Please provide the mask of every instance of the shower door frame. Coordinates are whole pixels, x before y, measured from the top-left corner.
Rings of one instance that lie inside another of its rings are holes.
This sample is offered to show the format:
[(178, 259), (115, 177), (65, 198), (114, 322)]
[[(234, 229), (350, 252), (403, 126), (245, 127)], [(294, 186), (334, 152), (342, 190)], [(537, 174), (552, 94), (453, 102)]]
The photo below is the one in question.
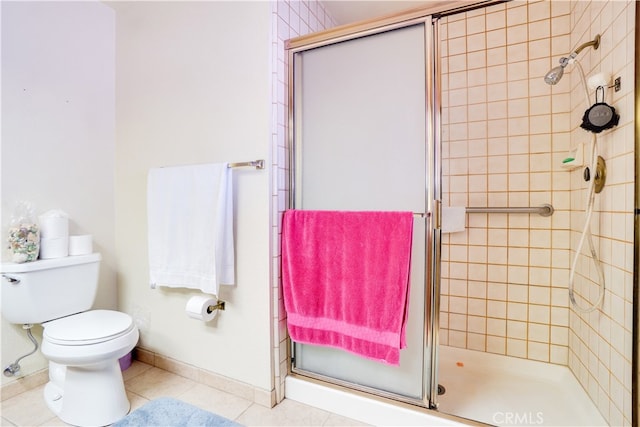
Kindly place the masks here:
[[(439, 297), (439, 280), (440, 248), (439, 215), (440, 203), (433, 188), (440, 188), (439, 133), (434, 126), (439, 125), (439, 108), (435, 99), (439, 93), (439, 81), (434, 80), (436, 75), (437, 33), (431, 15), (416, 18), (355, 32), (348, 35), (330, 38), (322, 41), (288, 47), (289, 71), (289, 82), (299, 82), (299, 70), (295, 67), (297, 55), (306, 51), (347, 41), (419, 25), (424, 26), (425, 70), (425, 167), (425, 252), (425, 290), (423, 336), (423, 358), (422, 399), (417, 399), (304, 370), (295, 366), (295, 346), (291, 340), (289, 348), (292, 356), (288, 358), (290, 372), (296, 374), (363, 392), (428, 408), (434, 408), (437, 394), (437, 332)], [(295, 184), (300, 181), (300, 158), (295, 146), (301, 141), (300, 126), (296, 126), (301, 120), (299, 113), (294, 107), (297, 83), (289, 85), (289, 162), (290, 166), (289, 181), (289, 208), (296, 208), (296, 199), (299, 195)]]
[(425, 306), (423, 349), (423, 398), (419, 400), (377, 389), (352, 383), (296, 368), (294, 343), (288, 338), (289, 344), (287, 358), (288, 374), (302, 376), (331, 385), (345, 387), (349, 389), (430, 409), (438, 409), (438, 379), (439, 315), (440, 310), (441, 184), (441, 118), (440, 47), (438, 29), (439, 18), (456, 13), (487, 7), (506, 0), (489, 0), (477, 1), (456, 0), (445, 2), (438, 2), (433, 5), (354, 24), (339, 27), (289, 40), (285, 46), (288, 63), (288, 127), (287, 144), (289, 152), (289, 189), (288, 208), (295, 208), (297, 173), (296, 166), (297, 162), (295, 146), (298, 139), (296, 124), (298, 119), (294, 108), (295, 90), (295, 55), (304, 51), (415, 25), (423, 24), (425, 28), (425, 53), (426, 149), (425, 200), (426, 204), (425, 251)]

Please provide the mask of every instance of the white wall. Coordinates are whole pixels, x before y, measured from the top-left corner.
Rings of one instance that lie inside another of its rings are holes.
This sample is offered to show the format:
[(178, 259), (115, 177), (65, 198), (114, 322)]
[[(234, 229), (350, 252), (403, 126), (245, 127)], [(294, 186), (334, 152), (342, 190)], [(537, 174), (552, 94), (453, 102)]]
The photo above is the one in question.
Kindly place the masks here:
[(116, 170), (116, 231), (120, 310), (133, 314), (141, 327), (141, 347), (188, 364), (267, 390), (272, 390), (270, 297), (269, 278), (269, 223), (270, 179), (268, 170), (243, 169), (234, 171), (237, 287), (223, 287), (220, 297), (227, 301), (227, 307), (213, 323), (205, 324), (186, 317), (183, 306), (194, 291), (167, 289), (150, 290), (148, 281), (146, 186), (148, 170), (154, 167), (225, 161), (270, 160), (270, 4), (265, 2), (129, 2), (112, 4), (117, 13), (116, 108), (117, 131)]
[[(114, 66), (115, 53), (114, 12), (98, 1), (81, 2), (2, 2), (2, 232), (3, 260), (6, 259), (6, 232), (15, 202), (22, 200), (30, 201), (39, 213), (56, 208), (66, 211), (71, 217), (70, 230), (71, 234), (90, 233), (94, 238), (94, 250), (103, 253), (97, 307), (115, 309), (117, 300), (115, 261), (114, 216), (113, 198), (114, 194), (115, 83)], [(2, 368), (32, 349), (32, 345), (19, 325), (12, 325), (2, 319)], [(24, 375), (47, 367), (39, 353), (21, 361)], [(15, 381), (2, 376), (2, 384)], [(41, 334), (41, 328), (36, 328), (36, 335)]]

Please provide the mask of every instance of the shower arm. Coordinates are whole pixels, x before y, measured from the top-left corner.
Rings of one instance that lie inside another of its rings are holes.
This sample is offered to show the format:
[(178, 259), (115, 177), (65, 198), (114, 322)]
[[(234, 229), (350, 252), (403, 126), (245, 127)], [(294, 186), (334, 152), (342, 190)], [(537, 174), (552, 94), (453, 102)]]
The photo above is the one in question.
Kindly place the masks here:
[(597, 50), (599, 46), (601, 37), (598, 33), (593, 40), (588, 42), (586, 42), (577, 47), (573, 52), (571, 56), (574, 57), (578, 55), (581, 51), (590, 46), (593, 46), (594, 50)]
[[(600, 43), (601, 37), (598, 33), (592, 41), (586, 42), (580, 45), (570, 53), (567, 57), (563, 57), (559, 59), (560, 66), (563, 69), (576, 58), (579, 53), (586, 48), (593, 45), (594, 50), (598, 49)], [(563, 76), (561, 73), (559, 77)], [(551, 84), (556, 84), (554, 83), (548, 83)]]

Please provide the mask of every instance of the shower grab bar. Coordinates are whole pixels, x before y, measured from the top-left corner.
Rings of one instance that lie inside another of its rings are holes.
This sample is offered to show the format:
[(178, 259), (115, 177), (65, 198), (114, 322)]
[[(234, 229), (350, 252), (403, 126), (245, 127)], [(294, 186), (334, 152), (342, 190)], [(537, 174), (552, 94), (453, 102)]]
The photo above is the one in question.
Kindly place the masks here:
[(228, 163), (227, 167), (229, 168), (244, 167), (254, 167), (257, 169), (264, 169), (264, 160), (260, 159), (261, 160), (250, 161), (244, 162)]
[(539, 206), (533, 207), (466, 207), (466, 213), (514, 213), (537, 214), (541, 216), (546, 217), (551, 216), (554, 212), (554, 207), (550, 204), (544, 204)]

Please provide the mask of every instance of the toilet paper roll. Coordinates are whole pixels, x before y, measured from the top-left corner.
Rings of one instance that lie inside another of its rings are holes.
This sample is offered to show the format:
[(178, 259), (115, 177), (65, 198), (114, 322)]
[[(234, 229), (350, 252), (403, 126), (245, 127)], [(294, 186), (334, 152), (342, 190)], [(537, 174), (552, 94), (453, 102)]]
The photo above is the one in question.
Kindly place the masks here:
[(69, 242), (68, 238), (41, 238), (40, 243), (40, 247), (39, 258), (44, 259), (48, 259), (59, 258), (68, 256), (69, 252)]
[(187, 302), (185, 310), (187, 315), (192, 318), (206, 322), (213, 320), (216, 316), (218, 310), (208, 311), (209, 306), (213, 306), (217, 304), (217, 300), (209, 296), (203, 295), (198, 295), (190, 298)]
[(70, 256), (91, 254), (93, 252), (92, 243), (92, 235), (73, 235), (69, 237), (69, 249), (68, 251)]
[(69, 235), (69, 219), (66, 213), (58, 210), (51, 210), (39, 216), (40, 229), (41, 237), (46, 238), (62, 238), (67, 239)]

